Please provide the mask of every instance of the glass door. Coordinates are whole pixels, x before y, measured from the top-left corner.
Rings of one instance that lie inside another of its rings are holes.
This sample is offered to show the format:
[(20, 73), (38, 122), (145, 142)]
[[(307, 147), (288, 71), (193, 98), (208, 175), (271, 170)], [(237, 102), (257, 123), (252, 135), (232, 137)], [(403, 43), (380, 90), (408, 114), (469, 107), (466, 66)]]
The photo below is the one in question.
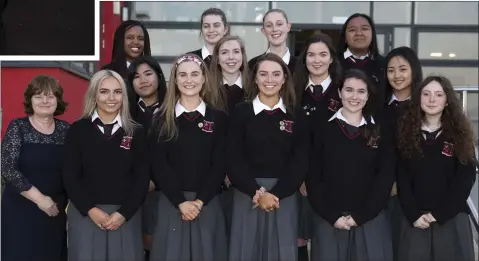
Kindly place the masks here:
[(393, 28), (389, 27), (377, 27), (376, 30), (377, 42), (379, 50), (379, 53), (384, 56), (386, 56), (393, 48)]

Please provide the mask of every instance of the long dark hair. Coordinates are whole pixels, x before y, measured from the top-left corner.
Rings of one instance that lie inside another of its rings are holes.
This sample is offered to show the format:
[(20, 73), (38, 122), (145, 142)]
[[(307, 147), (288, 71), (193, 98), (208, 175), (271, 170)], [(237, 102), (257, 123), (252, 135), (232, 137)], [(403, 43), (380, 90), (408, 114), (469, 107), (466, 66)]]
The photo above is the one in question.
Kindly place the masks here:
[(421, 95), (423, 88), (432, 82), (437, 82), (442, 86), (443, 90), (446, 95), (447, 103), (442, 113), (441, 120), (442, 134), (446, 140), (450, 140), (454, 146), (454, 151), (458, 158), (462, 163), (471, 162), (477, 162), (475, 158), (474, 133), (470, 122), (465, 115), (463, 111), (462, 105), (456, 95), (453, 87), (449, 79), (441, 76), (428, 76), (414, 93), (413, 92), (410, 106), (401, 119), (399, 123), (398, 146), (403, 156), (407, 158), (419, 155), (422, 156), (422, 152), (420, 144), (422, 137), (421, 127), (425, 118), (425, 114), (421, 107)]
[(249, 92), (248, 95), (248, 100), (250, 101), (254, 100), (259, 93), (259, 88), (255, 80), (257, 74), (260, 66), (262, 62), (266, 61), (270, 61), (278, 63), (281, 67), (285, 78), (285, 82), (281, 89), (279, 94), (282, 99), (285, 106), (288, 112), (294, 115), (293, 111), (296, 107), (297, 101), (291, 72), (289, 70), (287, 64), (283, 61), (281, 57), (273, 53), (267, 53), (260, 56), (257, 62), (254, 66), (252, 76), (254, 77), (250, 81), (250, 85), (248, 88)]
[(339, 86), (339, 92), (344, 88), (344, 84), (347, 80), (352, 78), (360, 80), (366, 84), (368, 93), (368, 99), (365, 105), (362, 110), (362, 114), (367, 123), (367, 124), (364, 128), (363, 134), (364, 138), (368, 141), (368, 143), (372, 142), (379, 137), (379, 126), (376, 121), (375, 124), (372, 124), (372, 117), (375, 106), (375, 99), (376, 95), (375, 88), (367, 76), (362, 70), (356, 69), (351, 69), (346, 71), (343, 77)]
[(133, 60), (128, 70), (129, 72), (127, 81), (129, 84), (127, 85), (129, 101), (130, 101), (130, 111), (135, 120), (137, 115), (139, 95), (135, 91), (133, 85), (133, 81), (135, 77), (138, 67), (143, 64), (147, 64), (156, 74), (158, 79), (158, 84), (157, 93), (158, 101), (160, 105), (162, 104), (165, 96), (167, 87), (165, 77), (160, 65), (155, 59), (150, 56), (139, 56)]
[(346, 35), (347, 27), (350, 21), (355, 18), (360, 17), (361, 17), (367, 20), (371, 28), (372, 32), (372, 38), (371, 43), (368, 50), (369, 50), (370, 57), (375, 58), (379, 56), (380, 56), (377, 42), (377, 38), (375, 25), (372, 19), (372, 18), (365, 14), (357, 13), (355, 13), (349, 17), (343, 25), (340, 34), (338, 50), (339, 57), (341, 57), (348, 47), (347, 43), (346, 42)]
[[(392, 50), (386, 55), (384, 66), (385, 64), (386, 80), (387, 78), (387, 71), (388, 65), (392, 58), (400, 56), (406, 60), (409, 64), (411, 68), (412, 79), (411, 82), (411, 94), (417, 90), (421, 84), (423, 80), (423, 74), (421, 65), (417, 55), (415, 51), (409, 47), (403, 46), (404, 47), (399, 47)], [(388, 80), (386, 82), (386, 95), (387, 99), (386, 102), (388, 102), (391, 97), (394, 90)]]
[(306, 65), (306, 58), (310, 45), (321, 42), (325, 44), (329, 49), (330, 55), (333, 61), (328, 68), (328, 72), (332, 80), (332, 84), (338, 85), (341, 79), (341, 68), (336, 51), (331, 38), (326, 34), (321, 33), (317, 34), (313, 34), (307, 39), (305, 47), (301, 53), (298, 59), (293, 76), (294, 81), (296, 89), (296, 97), (301, 101), (302, 94), (309, 80), (309, 72)]
[(144, 35), (144, 42), (143, 55), (147, 56), (151, 56), (150, 39), (148, 32), (145, 26), (141, 22), (133, 20), (127, 20), (122, 23), (115, 31), (113, 44), (111, 65), (112, 69), (119, 73), (122, 77), (126, 78), (128, 74), (128, 69), (126, 66), (126, 55), (124, 49), (125, 39), (125, 35), (126, 31), (133, 27), (138, 26), (142, 28)]

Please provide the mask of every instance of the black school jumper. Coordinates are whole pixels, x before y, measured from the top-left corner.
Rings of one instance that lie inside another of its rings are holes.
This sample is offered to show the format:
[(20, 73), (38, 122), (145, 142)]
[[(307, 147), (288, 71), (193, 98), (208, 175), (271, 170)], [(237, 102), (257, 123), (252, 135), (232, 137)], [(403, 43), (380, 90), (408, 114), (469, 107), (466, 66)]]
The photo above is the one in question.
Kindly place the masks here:
[[(306, 116), (307, 116), (309, 129), (311, 132), (314, 124), (320, 124), (327, 122), (336, 112), (342, 105), (338, 92), (338, 86), (334, 84), (329, 75), (329, 77), (320, 84), (323, 91), (320, 95), (315, 95), (311, 89), (311, 81), (308, 82), (308, 86), (303, 89), (302, 94), (300, 98), (300, 102)], [(298, 193), (299, 223), (299, 238), (310, 239), (312, 235), (314, 222), (313, 221), (313, 217), (314, 213), (307, 198)]]
[[(66, 138), (65, 145), (65, 159), (63, 171), (64, 184), (71, 203), (68, 209), (69, 232), (69, 259), (73, 261), (84, 260), (142, 260), (143, 256), (140, 209), (148, 189), (149, 175), (144, 132), (141, 126), (137, 127), (132, 137), (127, 136), (121, 127), (109, 137), (103, 134), (96, 124), (89, 118), (79, 120), (72, 124)], [(115, 231), (102, 230), (91, 221), (87, 212), (94, 207), (98, 207), (110, 215), (114, 212), (118, 212), (124, 216), (127, 221)]]
[(360, 59), (356, 59), (352, 57), (344, 58), (344, 54), (339, 54), (339, 60), (344, 73), (350, 69), (359, 69), (365, 72), (371, 82), (376, 88), (376, 92), (375, 99), (377, 112), (381, 111), (384, 105), (386, 98), (386, 76), (384, 68), (385, 68), (385, 59), (380, 55), (373, 57), (367, 57), (362, 60)]
[(306, 115), (310, 118), (310, 122), (314, 121), (319, 120), (323, 122), (328, 121), (342, 106), (341, 100), (338, 93), (338, 85), (331, 81), (325, 91), (319, 96), (315, 96), (313, 92), (309, 86), (304, 88), (301, 99), (301, 105)]
[[(178, 135), (176, 139), (167, 141), (162, 136), (158, 142), (158, 135), (150, 135), (149, 141), (150, 147), (150, 154), (155, 160), (151, 161), (154, 177), (162, 192), (159, 199), (157, 223), (154, 230), (150, 261), (169, 260), (183, 260), (200, 261), (205, 260), (222, 261), (227, 259), (227, 242), (224, 218), (217, 195), (221, 192), (221, 185), (225, 177), (225, 135), (227, 120), (226, 113), (207, 107), (204, 116), (197, 111), (190, 113), (184, 112), (176, 118), (178, 129)], [(179, 206), (182, 202), (200, 199), (204, 204), (198, 217), (192, 221), (182, 221)]]
[(202, 53), (202, 49), (197, 49), (199, 50), (195, 50), (187, 53), (195, 54), (196, 55), (205, 62), (208, 67), (209, 67), (211, 63), (211, 59), (212, 55), (211, 54), (204, 58), (203, 59)]
[[(246, 100), (245, 93), (243, 87), (242, 78), (242, 74), (233, 85), (228, 85), (228, 83), (223, 83), (225, 84), (218, 87), (221, 88), (225, 88), (226, 100), (226, 111), (228, 112), (232, 111), (237, 104)], [(233, 212), (232, 206), (233, 204), (233, 190), (226, 186), (226, 184), (222, 185), (223, 190), (220, 198), (222, 206), (225, 215), (225, 219), (227, 230), (227, 234), (229, 240), (230, 237), (231, 223)], [(237, 85), (240, 83), (241, 87)]]
[[(299, 105), (293, 113), (284, 113), (281, 109), (269, 110), (263, 110), (255, 115), (253, 105), (254, 101), (238, 104), (231, 114), (228, 135), (228, 173), (234, 186), (233, 218), (232, 222), (229, 261), (246, 260), (271, 261), (276, 260), (297, 260), (297, 198), (295, 194), (303, 181), (307, 172), (308, 160), (309, 138), (306, 119)], [(268, 191), (280, 199), (280, 208), (268, 213), (259, 208), (253, 209), (252, 199), (258, 189), (263, 186)]]
[(224, 85), (219, 87), (224, 88), (226, 88), (226, 109), (227, 111), (231, 111), (238, 103), (246, 101), (245, 100), (245, 93), (243, 88), (235, 84), (231, 85), (225, 84)]
[[(394, 179), (396, 157), (394, 144), (391, 133), (380, 126), (380, 139), (370, 145), (363, 136), (364, 124), (355, 135), (348, 134), (347, 124), (336, 118), (314, 128), (313, 146), (311, 150), (310, 171), (306, 184), (308, 192), (308, 197), (315, 212), (316, 224), (311, 245), (312, 260), (349, 260), (348, 256), (354, 260), (392, 260), (392, 249), (389, 224), (384, 210), (387, 204)], [(350, 231), (335, 229), (334, 225), (338, 218), (350, 214), (358, 225)]]
[[(400, 119), (401, 119), (410, 103), (410, 99), (402, 101), (393, 100), (389, 99), (388, 104), (386, 104), (382, 113), (383, 121), (384, 123), (394, 135), (396, 144), (397, 148), (397, 138), (399, 123)], [(393, 240), (393, 247), (395, 260), (399, 261), (397, 258), (397, 253), (399, 244), (401, 229), (401, 224), (403, 221), (403, 212), (397, 195), (393, 195), (395, 196), (391, 196), (388, 205), (388, 210), (391, 222), (391, 229)]]
[[(476, 179), (475, 165), (470, 162), (464, 164), (459, 161), (454, 152), (454, 145), (446, 138), (447, 134), (443, 132), (435, 139), (421, 139), (420, 147), (424, 157), (415, 155), (411, 158), (403, 158), (399, 165), (398, 182), (398, 195), (406, 218), (403, 223), (403, 229), (398, 254), (398, 260), (438, 260), (433, 258), (441, 258), (440, 260), (474, 260), (474, 253), (471, 226), (468, 218), (469, 210), (466, 203)], [(421, 229), (413, 227), (413, 223), (422, 215), (430, 212), (437, 221), (427, 229)]]
[[(142, 207), (142, 229), (144, 234), (152, 236), (158, 213), (157, 209), (159, 194), (159, 186), (155, 185), (155, 190), (148, 192)], [(162, 102), (158, 102), (152, 105), (148, 106), (141, 100), (136, 101), (138, 102), (132, 104), (130, 111), (132, 112), (132, 116), (134, 120), (142, 125), (147, 135), (151, 132), (150, 127), (152, 119), (154, 113), (159, 111), (159, 108)], [(154, 180), (151, 170), (149, 179)]]

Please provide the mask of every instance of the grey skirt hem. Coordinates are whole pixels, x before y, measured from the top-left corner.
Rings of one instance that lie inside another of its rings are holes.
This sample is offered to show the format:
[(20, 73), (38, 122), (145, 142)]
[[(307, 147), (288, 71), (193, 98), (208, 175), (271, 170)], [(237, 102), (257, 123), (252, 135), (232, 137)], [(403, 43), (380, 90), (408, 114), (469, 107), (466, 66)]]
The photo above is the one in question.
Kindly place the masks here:
[[(83, 216), (75, 207), (71, 202), (68, 209), (68, 261), (144, 261), (141, 225), (141, 219), (140, 210), (128, 221), (124, 223), (121, 227), (114, 231), (102, 230), (87, 216)], [(120, 206), (112, 205), (97, 205), (96, 207), (100, 208), (108, 214), (112, 214), (120, 208)]]
[(388, 203), (388, 214), (390, 222), (392, 239), (393, 245), (394, 260), (399, 261), (398, 256), (398, 250), (400, 239), (402, 222), (405, 217), (401, 206), (400, 203), (398, 196), (391, 196)]
[(424, 260), (447, 261), (451, 260), (460, 261), (469, 261), (474, 260), (474, 245), (472, 232), (468, 214), (464, 213), (460, 213), (442, 225), (433, 222), (429, 229), (421, 229), (411, 226), (405, 218), (403, 220), (401, 238), (398, 254), (398, 260), (405, 261), (420, 261)]
[[(297, 254), (297, 224), (298, 226), (297, 198), (296, 193), (290, 196), (285, 198), (280, 201), (280, 208), (272, 212), (266, 212), (259, 208), (252, 209), (253, 205), (251, 197), (235, 189), (234, 191), (233, 216), (231, 232), (229, 261), (244, 261), (248, 260), (261, 261), (296, 261), (298, 257)], [(263, 178), (256, 180), (258, 184), (270, 190), (276, 183), (278, 179), (271, 179)]]
[[(185, 260), (192, 261), (225, 261), (227, 258), (227, 244), (224, 219), (218, 196), (214, 197), (208, 204), (203, 207), (198, 217), (192, 221), (186, 221), (182, 220), (182, 215), (179, 209), (174, 206), (162, 192), (158, 202), (158, 211), (162, 215), (158, 215), (157, 224), (154, 230), (152, 248), (150, 255), (150, 261), (181, 261)], [(197, 194), (193, 192), (183, 192), (187, 200), (195, 200)]]
[(155, 190), (148, 193), (145, 199), (142, 209), (142, 230), (143, 234), (150, 235), (152, 235), (154, 231), (154, 226), (156, 225), (156, 221), (158, 216), (158, 210), (157, 212), (158, 204), (158, 200), (160, 192)]
[(298, 203), (298, 238), (305, 239), (311, 239), (314, 228), (314, 217), (313, 219), (314, 212), (307, 197), (303, 196), (302, 196), (300, 192), (297, 193)]
[(233, 188), (231, 187), (227, 190), (223, 190), (219, 197), (221, 204), (221, 205), (225, 219), (226, 233), (228, 240), (229, 240), (231, 232), (231, 226), (233, 207)]
[(321, 217), (315, 214), (315, 229), (313, 237), (311, 240), (311, 261), (327, 261), (331, 260), (338, 261), (362, 260), (375, 261), (393, 261), (392, 241), (390, 233), (390, 223), (386, 211), (382, 211), (377, 217), (367, 222), (361, 226), (351, 229), (350, 231), (338, 229), (334, 227)]

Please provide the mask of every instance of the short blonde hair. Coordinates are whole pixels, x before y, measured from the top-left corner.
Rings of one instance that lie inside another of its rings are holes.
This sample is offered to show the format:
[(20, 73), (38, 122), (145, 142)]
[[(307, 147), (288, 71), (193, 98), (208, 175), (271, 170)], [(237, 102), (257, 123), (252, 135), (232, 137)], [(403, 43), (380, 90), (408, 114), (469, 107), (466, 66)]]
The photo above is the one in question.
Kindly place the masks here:
[(132, 136), (135, 129), (138, 125), (132, 118), (130, 114), (129, 107), (129, 103), (126, 86), (124, 81), (122, 77), (117, 73), (111, 70), (101, 70), (94, 74), (90, 81), (88, 89), (85, 95), (84, 108), (82, 118), (91, 118), (97, 108), (97, 104), (96, 99), (98, 92), (99, 88), (104, 80), (108, 78), (115, 78), (119, 83), (121, 87), (122, 91), (122, 104), (120, 110), (120, 115), (122, 123), (122, 127), (128, 136)]

